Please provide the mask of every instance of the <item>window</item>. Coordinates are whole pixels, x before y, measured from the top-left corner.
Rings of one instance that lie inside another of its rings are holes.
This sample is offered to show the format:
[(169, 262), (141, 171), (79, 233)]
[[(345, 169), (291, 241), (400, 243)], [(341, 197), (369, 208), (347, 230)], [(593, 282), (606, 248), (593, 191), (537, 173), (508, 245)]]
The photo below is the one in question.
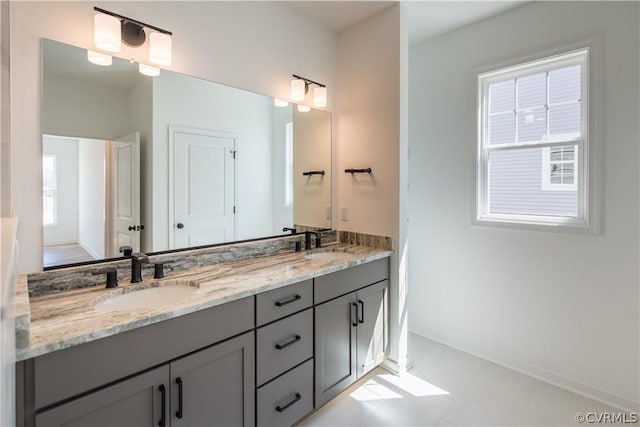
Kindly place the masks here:
[(479, 127), (477, 193), (477, 221), (482, 221), (587, 227), (588, 166), (588, 50), (584, 49), (479, 75)]
[(56, 180), (57, 171), (56, 156), (45, 154), (43, 157), (43, 226), (53, 226), (57, 224), (57, 178)]

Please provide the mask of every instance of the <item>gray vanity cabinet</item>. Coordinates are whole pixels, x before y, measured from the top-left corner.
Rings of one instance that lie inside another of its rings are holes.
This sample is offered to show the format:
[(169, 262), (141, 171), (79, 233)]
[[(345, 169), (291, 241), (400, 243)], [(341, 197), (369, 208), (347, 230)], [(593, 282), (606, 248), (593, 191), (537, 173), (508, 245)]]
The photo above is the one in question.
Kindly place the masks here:
[(318, 407), (337, 395), (355, 381), (357, 377), (357, 361), (354, 353), (356, 348), (356, 331), (357, 323), (355, 311), (352, 306), (356, 301), (354, 293), (330, 301), (316, 307), (315, 312), (316, 384), (315, 400)]
[(357, 330), (357, 349), (356, 353), (357, 359), (357, 368), (358, 378), (365, 374), (383, 362), (385, 357), (386, 345), (388, 341), (386, 322), (388, 308), (386, 295), (388, 288), (388, 281), (386, 280), (357, 291), (357, 300), (359, 316)]
[(41, 413), (36, 416), (36, 427), (50, 427), (73, 426), (81, 427), (172, 426), (254, 426), (254, 334), (251, 332), (213, 346), (152, 370)]
[(250, 426), (254, 424), (254, 333), (248, 333), (180, 359), (170, 364), (171, 380), (171, 427), (228, 426)]
[(254, 426), (254, 333), (247, 333), (118, 383), (36, 415), (36, 427), (73, 426), (81, 427), (172, 426)]
[[(125, 427), (158, 426), (163, 418), (162, 392), (159, 388), (164, 387), (165, 399), (168, 399), (168, 387), (169, 367), (166, 365), (158, 368), (77, 399), (37, 415), (35, 421), (37, 427), (56, 427), (60, 426), (77, 427), (107, 427), (118, 426)], [(168, 415), (168, 409), (165, 402), (164, 421)]]
[[(387, 340), (386, 319), (387, 315), (388, 261), (384, 259), (318, 278), (316, 282), (314, 291), (324, 302), (315, 307), (315, 349), (316, 353), (315, 382), (315, 402), (318, 407), (334, 397), (384, 360)], [(353, 290), (336, 298), (335, 293)]]

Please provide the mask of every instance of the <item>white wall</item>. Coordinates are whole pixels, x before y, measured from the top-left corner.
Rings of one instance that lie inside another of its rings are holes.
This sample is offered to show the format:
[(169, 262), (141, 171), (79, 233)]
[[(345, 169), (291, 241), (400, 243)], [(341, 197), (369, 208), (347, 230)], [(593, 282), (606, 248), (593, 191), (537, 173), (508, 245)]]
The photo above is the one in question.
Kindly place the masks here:
[(153, 188), (152, 165), (152, 137), (153, 79), (140, 79), (129, 91), (129, 101), (130, 123), (131, 132), (140, 131), (140, 192), (141, 196), (140, 205), (140, 218), (141, 224), (145, 226), (144, 230), (140, 232), (140, 245), (142, 252), (148, 252), (152, 251), (153, 218), (152, 195)]
[[(13, 182), (12, 201), (15, 214), (21, 217), (22, 226), (19, 231), (19, 241), (25, 246), (21, 252), (20, 272), (39, 271), (42, 266), (41, 248), (42, 232), (39, 225), (41, 205), (40, 173), (34, 171), (41, 158), (40, 125), (40, 37), (47, 38), (86, 48), (92, 46), (93, 7), (98, 6), (173, 31), (173, 70), (279, 98), (288, 98), (291, 74), (296, 73), (327, 84), (330, 92), (329, 103), (334, 101), (336, 50), (336, 33), (276, 2), (173, 2), (169, 1), (125, 2), (63, 2), (12, 2), (11, 31), (11, 50), (21, 54), (13, 56), (11, 70), (11, 140), (21, 142), (14, 145), (12, 176)], [(121, 57), (146, 59), (147, 50), (124, 47)]]
[(2, 0), (0, 3), (0, 216), (3, 217), (11, 215), (11, 160), (10, 133), (10, 33), (10, 4), (8, 0)]
[[(78, 241), (78, 189), (79, 141), (75, 138), (63, 138), (43, 136), (42, 141), (44, 154), (55, 155), (56, 159), (57, 199), (56, 224), (44, 227), (44, 245), (51, 245), (69, 243), (74, 243)], [(42, 229), (42, 220), (38, 226)], [(40, 210), (40, 218), (42, 219), (42, 210)], [(43, 166), (40, 165), (40, 173)]]
[(111, 139), (119, 137), (130, 132), (130, 117), (127, 90), (72, 78), (46, 74), (43, 83), (44, 96), (43, 109), (43, 133), (55, 135), (102, 139)]
[[(412, 47), (410, 61), (410, 209), (411, 225), (410, 328), (417, 333), (621, 406), (637, 409), (640, 405), (639, 376), (639, 176), (638, 172), (639, 62), (639, 6), (637, 2), (537, 2)], [(601, 86), (601, 97), (592, 99), (593, 111), (602, 119), (600, 133), (594, 135), (601, 170), (597, 180), (602, 187), (602, 234), (568, 233), (560, 230), (538, 231), (472, 225), (476, 136), (476, 72), (489, 66), (559, 48), (589, 38), (596, 38), (597, 67), (593, 77)]]
[[(299, 112), (296, 107), (293, 112), (293, 224), (311, 227), (331, 228), (331, 214), (327, 219), (327, 208), (331, 207), (332, 168), (331, 163), (331, 116), (325, 112), (315, 109), (308, 112)], [(325, 175), (302, 176), (303, 172), (325, 170)]]
[(273, 104), (273, 99), (252, 93), (174, 73), (164, 73), (153, 80), (153, 251), (169, 250), (169, 187), (168, 166), (170, 161), (169, 150), (169, 126), (175, 126), (234, 134), (237, 138), (236, 183), (237, 205), (237, 234), (235, 240), (259, 237), (271, 234), (273, 227), (272, 214), (271, 147), (272, 123), (271, 111)]
[(271, 181), (273, 186), (273, 235), (282, 234), (282, 227), (292, 227), (293, 221), (293, 210), (292, 206), (286, 206), (285, 195), (286, 178), (285, 165), (286, 133), (285, 127), (287, 122), (292, 122), (293, 107), (291, 103), (286, 107), (273, 107), (272, 112), (272, 151), (271, 155), (272, 173)]
[[(335, 168), (338, 192), (337, 218), (334, 224), (338, 229), (387, 236), (395, 238), (396, 252), (391, 258), (390, 293), (390, 348), (389, 357), (395, 364), (391, 369), (403, 369), (406, 361), (406, 229), (405, 199), (407, 188), (404, 184), (407, 172), (405, 165), (406, 151), (406, 108), (408, 38), (405, 5), (396, 4), (338, 34), (338, 99), (336, 108), (337, 134), (337, 150)], [(372, 167), (372, 174), (346, 174), (343, 169)], [(347, 207), (348, 220), (342, 220), (342, 207)]]
[(78, 153), (79, 166), (78, 173), (78, 243), (96, 259), (105, 258), (105, 201), (106, 197), (105, 166), (106, 145), (105, 141), (85, 139), (80, 139)]

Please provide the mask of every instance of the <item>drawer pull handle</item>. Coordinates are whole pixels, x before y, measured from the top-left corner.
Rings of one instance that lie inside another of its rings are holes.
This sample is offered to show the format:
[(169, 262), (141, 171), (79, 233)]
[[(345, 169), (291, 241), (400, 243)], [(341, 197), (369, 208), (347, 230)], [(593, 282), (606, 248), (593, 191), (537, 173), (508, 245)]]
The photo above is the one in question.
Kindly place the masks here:
[(360, 314), (358, 321), (361, 324), (365, 323), (364, 322), (364, 303), (362, 300), (358, 300), (358, 304), (359, 303), (361, 307)]
[(166, 425), (166, 421), (165, 417), (166, 411), (166, 389), (163, 383), (159, 386), (159, 390), (161, 394), (161, 417), (158, 426), (161, 427), (165, 427)]
[(279, 301), (276, 301), (275, 304), (276, 306), (281, 307), (299, 300), (303, 297), (297, 294), (292, 297), (291, 298)]
[(296, 393), (294, 398), (289, 402), (283, 406), (276, 406), (276, 411), (281, 412), (282, 412), (287, 409), (294, 404), (300, 400), (301, 400), (302, 397), (301, 397), (300, 393)]
[[(352, 326), (357, 327), (358, 325), (357, 320), (358, 322), (358, 305), (354, 302), (352, 302), (352, 308), (355, 308), (355, 320), (353, 320), (352, 325)], [(353, 314), (353, 309), (352, 311), (352, 316)]]
[(178, 386), (178, 409), (176, 412), (176, 418), (181, 419), (183, 418), (183, 382), (181, 378), (177, 377), (175, 381)]
[(275, 344), (275, 348), (279, 350), (281, 350), (301, 340), (301, 336), (299, 335), (295, 335), (293, 338), (286, 342), (282, 344), (279, 343)]

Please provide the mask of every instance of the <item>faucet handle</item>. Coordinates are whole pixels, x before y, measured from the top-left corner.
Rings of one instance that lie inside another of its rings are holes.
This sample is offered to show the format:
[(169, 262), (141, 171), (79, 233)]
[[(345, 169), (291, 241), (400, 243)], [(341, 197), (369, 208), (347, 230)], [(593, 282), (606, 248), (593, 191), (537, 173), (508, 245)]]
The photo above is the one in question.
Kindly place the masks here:
[(106, 274), (106, 288), (114, 288), (118, 286), (117, 275), (117, 269), (114, 267), (109, 267), (98, 270), (92, 272), (93, 275), (97, 275)]
[(122, 252), (124, 257), (131, 257), (133, 252), (133, 248), (130, 246), (121, 246), (119, 247), (119, 251), (121, 254)]
[(170, 264), (176, 262), (176, 260), (170, 259), (166, 260), (156, 261), (151, 261), (153, 265), (154, 271), (154, 279), (159, 279), (164, 278), (164, 265)]
[(137, 252), (131, 254), (131, 258), (138, 262), (143, 263), (148, 263), (149, 261), (149, 256), (143, 253)]

